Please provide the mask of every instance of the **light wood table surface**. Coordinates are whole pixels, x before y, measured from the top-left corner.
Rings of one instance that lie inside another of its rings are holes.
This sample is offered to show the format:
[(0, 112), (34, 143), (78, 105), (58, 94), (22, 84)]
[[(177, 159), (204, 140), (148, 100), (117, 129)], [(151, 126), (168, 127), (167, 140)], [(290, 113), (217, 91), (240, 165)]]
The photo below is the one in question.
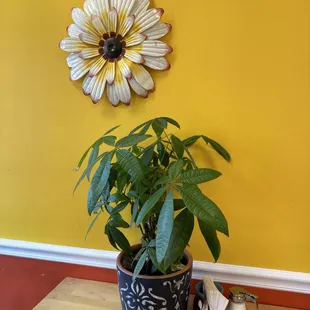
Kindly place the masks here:
[[(66, 278), (43, 300), (33, 309), (36, 310), (121, 310), (118, 288), (116, 284), (105, 283), (71, 278)], [(293, 309), (263, 305), (259, 305), (259, 310), (295, 310)], [(247, 310), (256, 310), (255, 306), (252, 304), (248, 304)], [(190, 300), (190, 305), (189, 310), (191, 310), (192, 300)]]

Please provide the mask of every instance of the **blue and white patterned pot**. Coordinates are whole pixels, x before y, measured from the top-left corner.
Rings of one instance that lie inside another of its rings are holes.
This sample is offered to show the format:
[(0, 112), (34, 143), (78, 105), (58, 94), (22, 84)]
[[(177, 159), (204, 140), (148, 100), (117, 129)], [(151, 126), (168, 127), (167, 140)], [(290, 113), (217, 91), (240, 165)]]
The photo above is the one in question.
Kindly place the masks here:
[[(173, 274), (161, 276), (138, 276), (135, 282), (132, 281), (132, 273), (123, 268), (121, 263), (125, 255), (123, 252), (118, 256), (117, 263), (118, 281), (121, 300), (123, 310), (187, 310), (190, 291), (190, 287), (192, 272), (192, 266), (193, 260), (191, 254), (185, 250), (185, 255), (188, 262), (184, 269)], [(142, 246), (135, 246), (131, 248), (135, 251)]]

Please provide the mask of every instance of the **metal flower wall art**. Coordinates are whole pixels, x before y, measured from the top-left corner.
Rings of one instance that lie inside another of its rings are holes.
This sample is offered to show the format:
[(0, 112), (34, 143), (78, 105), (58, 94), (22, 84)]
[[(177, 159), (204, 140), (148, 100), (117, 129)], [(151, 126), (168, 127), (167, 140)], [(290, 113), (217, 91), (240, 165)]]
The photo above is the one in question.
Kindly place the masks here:
[(72, 9), (72, 16), (74, 23), (68, 27), (68, 37), (60, 42), (60, 48), (69, 53), (67, 63), (71, 70), (70, 77), (73, 82), (84, 77), (83, 84), (83, 91), (85, 95), (90, 95), (95, 104), (103, 97), (106, 89), (107, 97), (113, 106), (118, 106), (120, 101), (129, 106), (131, 99), (131, 89), (141, 97), (148, 97), (148, 93), (154, 90), (154, 82), (150, 74), (145, 67), (157, 70), (166, 70), (171, 67), (164, 56), (172, 52), (172, 47), (159, 40), (171, 31), (171, 25), (159, 21), (165, 11), (163, 9), (149, 8), (150, 0), (86, 0), (84, 4), (84, 10), (77, 8)]

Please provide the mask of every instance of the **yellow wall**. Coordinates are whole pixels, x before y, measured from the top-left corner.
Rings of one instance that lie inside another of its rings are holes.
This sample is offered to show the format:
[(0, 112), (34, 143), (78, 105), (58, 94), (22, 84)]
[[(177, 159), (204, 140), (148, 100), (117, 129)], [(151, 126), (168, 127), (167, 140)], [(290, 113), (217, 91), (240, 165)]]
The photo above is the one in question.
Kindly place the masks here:
[[(58, 49), (58, 43), (66, 34), (65, 28), (71, 22), (70, 9), (74, 6), (82, 6), (82, 0), (15, 0), (2, 3), (1, 31), (0, 152), (0, 237), (99, 249), (111, 249), (103, 232), (103, 217), (85, 243), (84, 236), (90, 220), (86, 211), (86, 184), (72, 198), (72, 189), (78, 177), (72, 170), (84, 149), (105, 130), (117, 124), (124, 124), (121, 135), (140, 122), (156, 116), (171, 116), (183, 125), (182, 137), (197, 133), (204, 133), (223, 143), (234, 157), (231, 166), (215, 156), (203, 156), (199, 147), (194, 151), (200, 158), (200, 163), (221, 170), (225, 176), (203, 188), (222, 208), (230, 223), (231, 238), (221, 238), (223, 251), (220, 262), (234, 264), (310, 272), (310, 145), (309, 46), (310, 0), (198, 0), (189, 2), (177, 0), (157, 0), (152, 4), (165, 8), (164, 20), (173, 24), (173, 32), (166, 39), (176, 50), (169, 58), (173, 68), (168, 72), (154, 74), (157, 88), (147, 101), (135, 97), (131, 107), (112, 108), (106, 101), (95, 106), (81, 92), (79, 83), (73, 84), (69, 81), (64, 52)], [(197, 230), (190, 246), (196, 260), (212, 260), (208, 250), (201, 246), (202, 238)], [(130, 241), (137, 241), (138, 234), (133, 233)]]

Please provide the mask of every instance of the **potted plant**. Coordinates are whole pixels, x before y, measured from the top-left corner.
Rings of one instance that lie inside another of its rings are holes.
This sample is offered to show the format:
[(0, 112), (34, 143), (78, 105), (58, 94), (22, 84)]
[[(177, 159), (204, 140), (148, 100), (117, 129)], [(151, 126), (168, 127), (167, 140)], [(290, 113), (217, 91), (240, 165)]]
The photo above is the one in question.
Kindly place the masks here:
[[(108, 219), (105, 225), (105, 233), (114, 248), (122, 251), (117, 260), (117, 268), (121, 300), (123, 309), (151, 309), (155, 310), (174, 309), (187, 310), (192, 268), (192, 256), (185, 249), (189, 243), (194, 226), (194, 218), (197, 217), (201, 232), (215, 259), (217, 262), (221, 250), (217, 232), (229, 235), (227, 222), (223, 214), (216, 204), (202, 193), (198, 185), (218, 178), (222, 173), (212, 169), (198, 167), (189, 149), (195, 143), (201, 139), (227, 161), (230, 162), (230, 155), (221, 145), (204, 135), (196, 135), (182, 140), (175, 135), (165, 132), (169, 124), (179, 128), (179, 124), (171, 118), (161, 117), (143, 123), (131, 131), (128, 136), (118, 139), (112, 134), (119, 126), (112, 128), (91, 145), (82, 157), (78, 165), (78, 171), (89, 154), (88, 164), (76, 186), (86, 177), (90, 180), (88, 196), (88, 213), (94, 217), (87, 234), (102, 213), (108, 213)], [(141, 231), (141, 244), (131, 246), (121, 230), (136, 227)], [(104, 144), (108, 149), (100, 154), (100, 148)], [(126, 221), (123, 217), (128, 216), (130, 212), (130, 220)]]

